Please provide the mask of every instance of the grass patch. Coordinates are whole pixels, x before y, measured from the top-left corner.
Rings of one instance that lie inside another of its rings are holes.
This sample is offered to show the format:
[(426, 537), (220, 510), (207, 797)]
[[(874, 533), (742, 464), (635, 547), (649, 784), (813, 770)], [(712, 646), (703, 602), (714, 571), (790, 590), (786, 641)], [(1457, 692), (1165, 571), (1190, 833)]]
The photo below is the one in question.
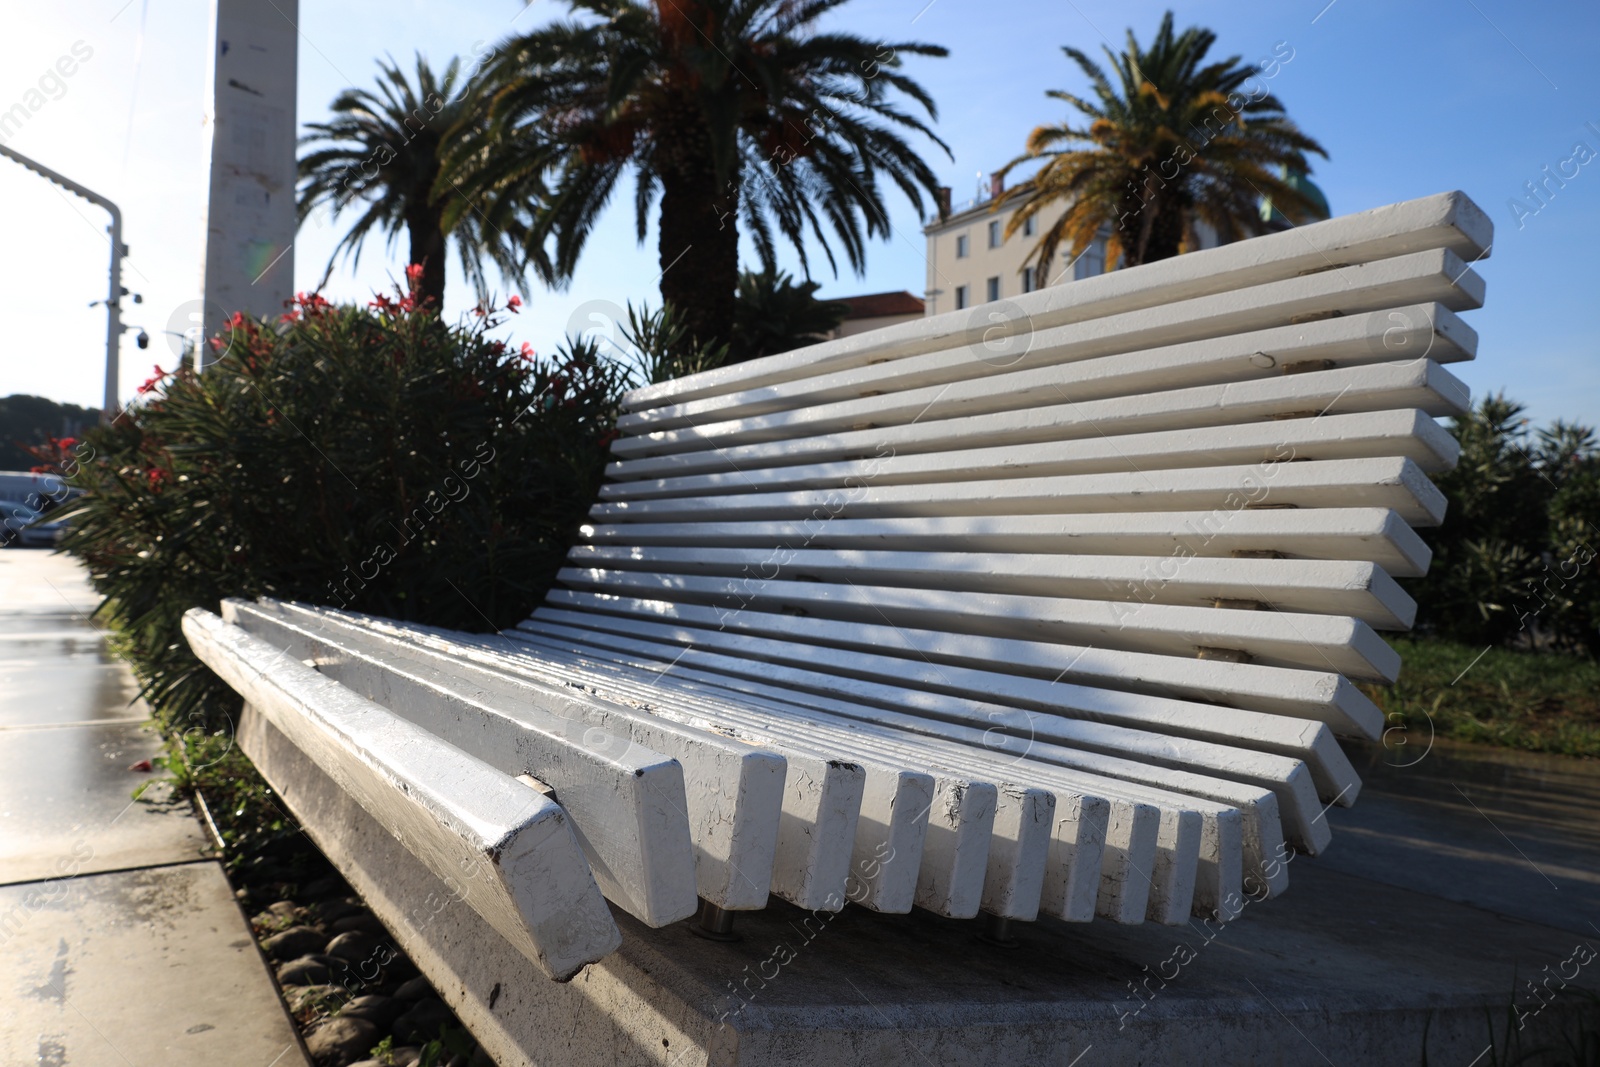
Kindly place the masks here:
[(1484, 743), (1525, 750), (1593, 758), (1600, 757), (1600, 664), (1588, 659), (1554, 653), (1475, 647), (1447, 641), (1404, 639), (1390, 641), (1404, 660), (1399, 683), (1392, 687), (1362, 686), (1385, 714), (1388, 725), (1426, 729), (1430, 722), (1436, 736), (1467, 742)]

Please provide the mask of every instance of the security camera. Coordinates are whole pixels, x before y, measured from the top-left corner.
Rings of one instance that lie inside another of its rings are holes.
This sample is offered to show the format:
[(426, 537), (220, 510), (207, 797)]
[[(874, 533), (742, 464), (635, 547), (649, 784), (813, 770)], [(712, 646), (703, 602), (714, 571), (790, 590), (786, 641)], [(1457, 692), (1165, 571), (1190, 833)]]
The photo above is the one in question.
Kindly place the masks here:
[(136, 338), (137, 347), (142, 350), (148, 348), (150, 340), (148, 333), (141, 329)]

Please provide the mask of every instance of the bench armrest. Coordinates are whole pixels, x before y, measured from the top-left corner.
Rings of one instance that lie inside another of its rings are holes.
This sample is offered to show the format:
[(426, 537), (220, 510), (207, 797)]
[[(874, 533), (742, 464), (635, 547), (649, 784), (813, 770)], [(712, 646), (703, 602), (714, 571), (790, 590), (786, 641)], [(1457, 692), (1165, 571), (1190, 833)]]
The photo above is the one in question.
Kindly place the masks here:
[(322, 675), (279, 649), (203, 610), (192, 609), (184, 616), (184, 632), (195, 654), (252, 705), (487, 922), (550, 977), (563, 981), (620, 946), (620, 934), (580, 849), (567, 813), (544, 795)]

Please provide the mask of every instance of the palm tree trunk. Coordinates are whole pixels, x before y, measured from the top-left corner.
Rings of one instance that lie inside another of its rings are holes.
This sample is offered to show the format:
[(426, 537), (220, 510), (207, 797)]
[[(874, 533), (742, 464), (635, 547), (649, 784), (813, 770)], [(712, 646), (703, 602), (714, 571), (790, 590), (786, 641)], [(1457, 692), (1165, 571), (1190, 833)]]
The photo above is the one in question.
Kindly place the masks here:
[(683, 166), (662, 169), (662, 196), (659, 227), (660, 292), (664, 302), (671, 304), (686, 329), (682, 355), (688, 355), (701, 345), (718, 345), (728, 342), (732, 337), (738, 270), (737, 177), (720, 185), (708, 161), (686, 161)]
[(446, 279), (445, 263), (446, 247), (446, 236), (443, 229), (441, 212), (431, 207), (408, 215), (407, 224), (410, 241), (410, 264), (422, 264), (422, 276), (416, 284), (416, 294), (419, 300), (431, 300), (435, 313), (442, 313)]

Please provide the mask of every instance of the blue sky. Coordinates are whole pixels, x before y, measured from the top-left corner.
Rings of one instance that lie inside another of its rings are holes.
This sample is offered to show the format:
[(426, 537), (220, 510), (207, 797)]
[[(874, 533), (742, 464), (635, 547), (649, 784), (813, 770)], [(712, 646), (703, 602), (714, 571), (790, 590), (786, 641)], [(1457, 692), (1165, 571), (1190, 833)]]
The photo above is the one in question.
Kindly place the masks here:
[[(1594, 335), (1600, 228), (1600, 162), (1584, 165), (1540, 205), (1524, 187), (1572, 156), (1580, 140), (1600, 154), (1600, 5), (1575, 1), (1449, 0), (1398, 4), (1361, 0), (1239, 0), (1178, 6), (1179, 26), (1198, 22), (1219, 33), (1218, 53), (1254, 61), (1284, 41), (1294, 53), (1272, 84), (1292, 116), (1330, 151), (1314, 173), (1337, 215), (1452, 188), (1465, 190), (1497, 225), (1492, 258), (1478, 267), (1488, 282), (1488, 305), (1467, 318), (1482, 336), (1478, 363), (1457, 369), (1478, 394), (1504, 387), (1539, 423), (1558, 417), (1600, 424), (1600, 344)], [(124, 342), (122, 390), (126, 398), (157, 362), (170, 368), (175, 359), (162, 332), (198, 293), (205, 165), (201, 132), (209, 3), (204, 0), (83, 0), (64, 5), (8, 5), (8, 31), (0, 45), (0, 111), (11, 106), (80, 41), (94, 52), (8, 143), (120, 203), (131, 250), (125, 284), (146, 297), (126, 315), (155, 338), (148, 353)], [(1029, 129), (1065, 114), (1043, 91), (1084, 84), (1059, 47), (1119, 45), (1128, 26), (1147, 39), (1168, 5), (1126, 0), (853, 0), (838, 12), (835, 24), (886, 41), (922, 40), (947, 46), (949, 59), (911, 59), (910, 68), (940, 103), (939, 130), (955, 160), (929, 147), (936, 169), (961, 200), (990, 171), (1017, 153)], [(103, 311), (86, 306), (103, 293), (106, 252), (100, 214), (0, 159), (0, 326), (0, 394), (27, 392), (97, 406), (103, 369)], [(375, 59), (387, 52), (407, 62), (418, 49), (438, 64), (563, 13), (558, 0), (450, 2), (411, 0), (300, 0), (299, 120), (314, 121), (342, 87), (372, 82)], [(596, 232), (572, 285), (561, 293), (528, 284), (529, 309), (507, 332), (547, 350), (571, 324), (603, 325), (610, 306), (657, 299), (654, 237), (637, 247), (629, 207), (618, 206)], [(924, 245), (916, 212), (899, 198), (893, 202), (893, 237), (871, 249), (866, 277), (819, 275), (825, 295), (923, 287)], [(357, 272), (337, 268), (329, 295), (362, 300), (403, 268), (404, 240), (392, 252), (370, 245)], [(296, 242), (296, 286), (309, 289), (320, 278), (339, 230), (308, 223)], [(452, 272), (451, 317), (470, 303), (466, 286)]]

